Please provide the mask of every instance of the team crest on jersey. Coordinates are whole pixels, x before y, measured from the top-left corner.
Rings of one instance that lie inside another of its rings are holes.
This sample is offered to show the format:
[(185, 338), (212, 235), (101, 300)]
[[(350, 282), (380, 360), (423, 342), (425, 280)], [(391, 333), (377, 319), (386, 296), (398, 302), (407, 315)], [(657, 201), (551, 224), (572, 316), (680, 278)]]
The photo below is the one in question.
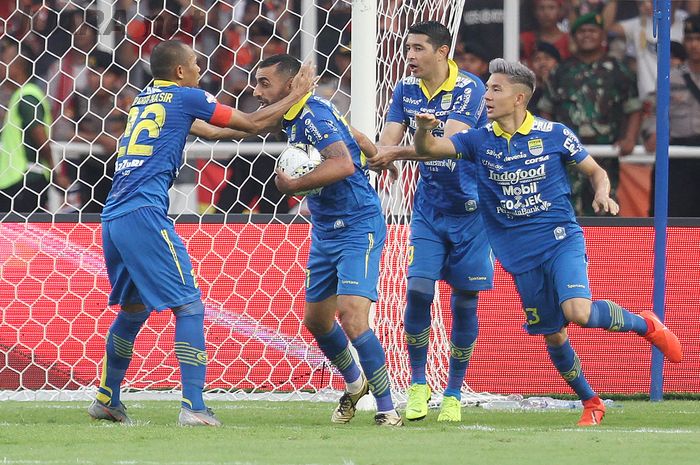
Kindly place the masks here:
[(297, 126), (295, 125), (294, 124), (291, 128), (291, 133), (289, 139), (292, 141), (294, 141), (296, 137)]
[(443, 110), (447, 110), (451, 108), (452, 102), (452, 95), (453, 94), (450, 93), (443, 95), (441, 101), (441, 107)]
[(543, 152), (543, 143), (542, 139), (538, 138), (539, 139), (533, 139), (528, 141), (528, 148), (531, 154), (537, 156), (541, 155)]

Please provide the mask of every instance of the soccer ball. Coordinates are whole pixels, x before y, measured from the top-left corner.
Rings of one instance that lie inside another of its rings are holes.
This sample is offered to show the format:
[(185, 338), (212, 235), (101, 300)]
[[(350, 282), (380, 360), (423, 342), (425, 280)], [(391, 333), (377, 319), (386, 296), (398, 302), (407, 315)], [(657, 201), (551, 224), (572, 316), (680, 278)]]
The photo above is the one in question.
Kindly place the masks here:
[[(283, 150), (277, 161), (277, 167), (293, 178), (298, 178), (312, 171), (321, 163), (321, 154), (312, 145), (306, 144), (296, 144), (289, 146)], [(295, 195), (314, 195), (320, 193), (322, 188), (311, 189), (311, 190), (293, 193)]]

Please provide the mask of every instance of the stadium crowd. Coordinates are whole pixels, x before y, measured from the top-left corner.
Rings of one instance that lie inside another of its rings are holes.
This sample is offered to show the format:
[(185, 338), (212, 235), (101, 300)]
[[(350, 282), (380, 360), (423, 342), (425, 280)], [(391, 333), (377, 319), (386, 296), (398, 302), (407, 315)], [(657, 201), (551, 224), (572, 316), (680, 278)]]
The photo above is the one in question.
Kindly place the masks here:
[[(54, 185), (65, 193), (61, 211), (101, 212), (111, 183), (118, 141), (134, 96), (151, 78), (148, 63), (153, 46), (166, 39), (178, 39), (196, 50), (203, 70), (200, 85), (222, 102), (250, 112), (259, 106), (252, 93), (254, 67), (262, 59), (280, 53), (300, 54), (299, 14), (290, 12), (284, 0), (150, 0), (143, 2), (117, 1), (112, 20), (105, 21), (93, 0), (22, 0), (0, 4), (0, 41), (6, 73), (0, 85), (0, 116), (6, 129), (10, 117), (17, 118), (23, 131), (3, 131), (3, 151), (0, 156), (0, 207), (4, 210), (28, 210), (13, 198), (27, 192), (34, 195), (29, 203), (46, 205), (47, 186)], [(529, 109), (534, 113), (564, 122), (578, 133), (585, 144), (615, 145), (623, 158), (640, 144), (653, 154), (655, 137), (656, 40), (653, 35), (652, 2), (623, 0), (521, 0), (521, 60), (536, 72), (538, 88)], [(200, 187), (198, 191), (201, 212), (286, 212), (295, 205), (274, 188), (274, 158), (265, 155), (253, 158), (232, 156), (227, 160), (198, 160), (193, 163)], [(700, 146), (700, 99), (700, 18), (700, 0), (672, 1), (672, 84), (671, 143), (679, 145)], [(345, 115), (349, 112), (351, 2), (317, 1), (319, 32), (316, 42), (318, 70), (325, 70), (316, 93), (332, 100)], [(468, 0), (464, 10), (454, 57), (460, 68), (487, 80), (488, 61), (503, 54), (503, 0)], [(623, 216), (648, 216), (651, 212), (653, 164), (619, 163), (618, 158), (598, 159), (610, 174)], [(670, 170), (670, 216), (699, 216), (695, 191), (687, 188), (700, 173), (700, 159), (672, 159)], [(22, 105), (19, 114), (8, 114), (12, 97), (23, 84), (8, 76), (17, 55), (27, 59), (36, 98)], [(86, 142), (100, 148), (75, 158), (64, 158), (54, 167), (44, 154), (53, 142)], [(589, 186), (572, 172), (573, 202), (578, 215), (591, 215)], [(49, 136), (44, 142), (35, 128), (38, 123)], [(39, 159), (46, 163), (51, 172), (32, 166)], [(27, 180), (31, 172), (33, 181), (45, 181), (30, 185)], [(17, 177), (19, 165), (26, 176)]]

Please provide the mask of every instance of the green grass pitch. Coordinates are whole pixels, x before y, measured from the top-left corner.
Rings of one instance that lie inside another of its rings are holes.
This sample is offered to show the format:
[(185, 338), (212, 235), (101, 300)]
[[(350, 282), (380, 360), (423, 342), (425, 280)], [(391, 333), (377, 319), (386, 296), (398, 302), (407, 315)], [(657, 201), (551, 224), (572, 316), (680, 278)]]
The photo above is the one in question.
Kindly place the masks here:
[(387, 465), (400, 464), (435, 465), (450, 464), (509, 465), (582, 464), (667, 465), (700, 464), (700, 401), (668, 401), (662, 402), (622, 401), (622, 408), (610, 408), (602, 426), (594, 428), (579, 428), (575, 426), (580, 414), (579, 410), (539, 411), (497, 411), (472, 408), (463, 409), (463, 421), (459, 424), (436, 423), (437, 411), (430, 411), (426, 420), (408, 423), (404, 428), (381, 428), (374, 425), (372, 412), (359, 412), (349, 425), (332, 425), (329, 420), (333, 405), (328, 403), (240, 401), (210, 403), (224, 423), (223, 429), (175, 427), (179, 405), (172, 401), (128, 401), (129, 414), (137, 423), (130, 427), (91, 420), (86, 413), (87, 402), (22, 402), (0, 401), (0, 464), (56, 464), (185, 465), (252, 464)]

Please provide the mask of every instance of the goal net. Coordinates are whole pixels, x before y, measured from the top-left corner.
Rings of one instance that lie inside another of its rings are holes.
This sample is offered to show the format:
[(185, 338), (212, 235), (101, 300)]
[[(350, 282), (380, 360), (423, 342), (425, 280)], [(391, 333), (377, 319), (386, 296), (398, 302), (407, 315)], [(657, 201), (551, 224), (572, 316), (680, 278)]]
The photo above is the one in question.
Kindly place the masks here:
[[(99, 215), (114, 173), (114, 148), (134, 96), (150, 79), (148, 60), (154, 44), (173, 37), (195, 47), (202, 70), (201, 85), (223, 102), (249, 112), (258, 106), (251, 89), (258, 60), (283, 51), (316, 62), (321, 80), (317, 93), (331, 99), (346, 115), (350, 107), (350, 79), (362, 79), (362, 69), (350, 69), (352, 2), (337, 0), (287, 2), (277, 1), (214, 0), (126, 2), (115, 0), (19, 2), (0, 11), (3, 51), (9, 84), (0, 88), (0, 113), (3, 118), (13, 111), (9, 98), (28, 76), (46, 95), (35, 108), (49, 138), (26, 153), (30, 162), (15, 191), (3, 188), (0, 230), (0, 307), (0, 389), (4, 398), (36, 398), (41, 392), (52, 398), (84, 398), (98, 382), (105, 334), (118, 309), (106, 307), (109, 286), (101, 252)], [(274, 187), (274, 160), (285, 141), (278, 134), (237, 143), (189, 142), (179, 180), (171, 190), (171, 213), (192, 257), (206, 307), (206, 335), (210, 361), (206, 386), (210, 393), (232, 393), (238, 398), (282, 393), (288, 398), (334, 398), (344, 381), (331, 367), (302, 325), (304, 268), (309, 245), (309, 227), (303, 203), (283, 197)], [(387, 355), (395, 395), (400, 399), (411, 378), (403, 337), (403, 319), (408, 222), (418, 173), (415, 164), (405, 163), (400, 181), (392, 186), (378, 180), (389, 226), (374, 324)], [(393, 86), (406, 72), (402, 48), (406, 28), (418, 20), (439, 19), (455, 33), (464, 1), (381, 1), (377, 4), (377, 126), (380, 130)], [(169, 312), (153, 314), (139, 336), (124, 387), (128, 391), (177, 391), (180, 381), (173, 346), (174, 321)], [(434, 312), (428, 380), (436, 388), (446, 385), (449, 317), (447, 289), (440, 286)], [(19, 134), (30, 145), (38, 141), (32, 127), (18, 126)], [(50, 178), (37, 161), (44, 160), (47, 147), (52, 155)]]

